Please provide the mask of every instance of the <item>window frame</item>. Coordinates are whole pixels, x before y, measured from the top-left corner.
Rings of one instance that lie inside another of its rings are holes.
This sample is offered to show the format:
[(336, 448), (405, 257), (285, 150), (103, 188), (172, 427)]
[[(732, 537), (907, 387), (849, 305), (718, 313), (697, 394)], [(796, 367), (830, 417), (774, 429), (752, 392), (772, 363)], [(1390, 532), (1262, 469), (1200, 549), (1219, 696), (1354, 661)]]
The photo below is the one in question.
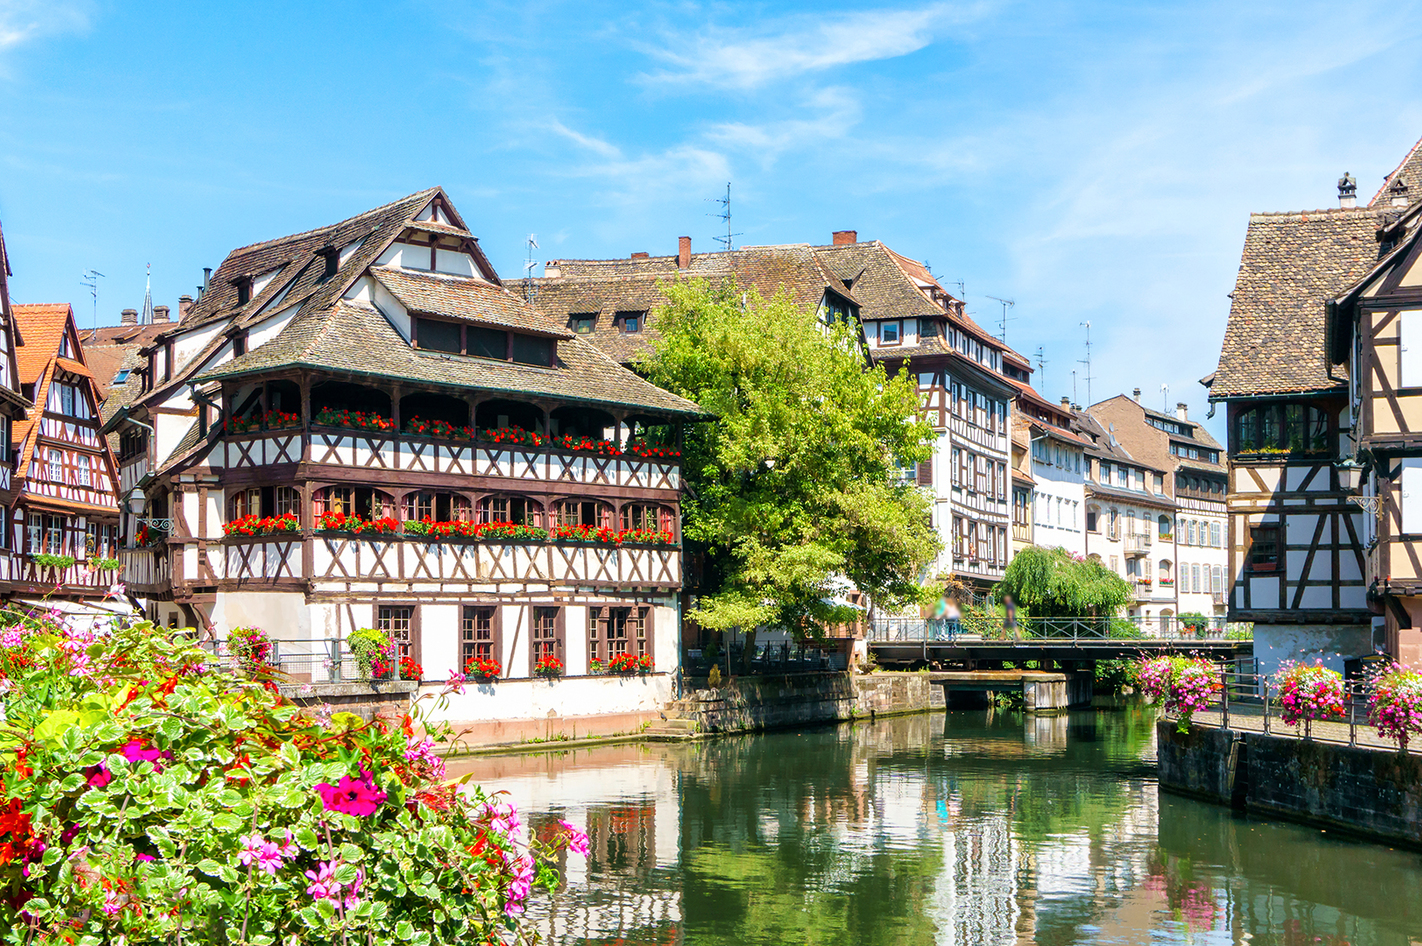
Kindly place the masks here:
[[(879, 323), (878, 343), (880, 347), (896, 347), (902, 345), (903, 334), (902, 329), (902, 320), (884, 320)], [(885, 334), (891, 325), (893, 329), (893, 340), (886, 339)]]
[[(1276, 574), (1281, 571), (1284, 557), (1282, 545), (1282, 530), (1279, 524), (1266, 524), (1250, 527), (1248, 547), (1246, 551), (1245, 570), (1252, 574)], [(1272, 540), (1273, 550), (1273, 560), (1262, 562), (1256, 560), (1256, 546)]]
[[(532, 677), (536, 666), (545, 649), (566, 666), (565, 652), (566, 624), (566, 608), (559, 606), (533, 605), (528, 608), (529, 629), (528, 666), (528, 676)], [(539, 636), (544, 632), (551, 629), (551, 636)], [(550, 624), (541, 623), (545, 618), (549, 620)]]
[[(477, 656), (479, 646), (488, 646), (490, 658), (500, 663), (502, 675), (506, 677), (509, 668), (503, 667), (501, 609), (497, 604), (475, 603), (461, 605), (459, 646), (460, 660), (460, 672), (467, 673), (470, 660)], [(479, 637), (478, 617), (487, 611), (489, 639), (485, 640)]]
[[(398, 602), (378, 603), (374, 607), (375, 629), (383, 632), (396, 646), (396, 661), (402, 656), (409, 656), (415, 663), (423, 665), (420, 620), (420, 609), (418, 605)], [(386, 626), (388, 612), (405, 611), (409, 612), (406, 625), (403, 629)], [(399, 639), (393, 631), (404, 630), (404, 637)]]

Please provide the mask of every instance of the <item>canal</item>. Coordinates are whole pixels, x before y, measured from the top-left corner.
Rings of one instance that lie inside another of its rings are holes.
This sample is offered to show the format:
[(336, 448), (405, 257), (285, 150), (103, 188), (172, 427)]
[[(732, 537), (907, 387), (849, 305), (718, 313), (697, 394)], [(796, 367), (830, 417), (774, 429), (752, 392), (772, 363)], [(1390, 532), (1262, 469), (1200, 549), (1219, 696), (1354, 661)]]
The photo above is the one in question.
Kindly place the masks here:
[(509, 791), (535, 826), (562, 817), (587, 827), (592, 843), (589, 857), (567, 856), (564, 889), (531, 911), (548, 942), (708, 946), (739, 944), (1103, 944), (1108, 943), (1399, 946), (1422, 943), (1422, 855), (1343, 839), (1302, 826), (1241, 818), (1217, 807), (1157, 792), (1154, 776), (1153, 721), (1148, 710), (1135, 708), (1038, 718), (985, 711), (939, 713), (844, 726), (731, 737), (686, 745), (638, 744), (471, 760), (451, 769), (474, 772), (481, 785)]

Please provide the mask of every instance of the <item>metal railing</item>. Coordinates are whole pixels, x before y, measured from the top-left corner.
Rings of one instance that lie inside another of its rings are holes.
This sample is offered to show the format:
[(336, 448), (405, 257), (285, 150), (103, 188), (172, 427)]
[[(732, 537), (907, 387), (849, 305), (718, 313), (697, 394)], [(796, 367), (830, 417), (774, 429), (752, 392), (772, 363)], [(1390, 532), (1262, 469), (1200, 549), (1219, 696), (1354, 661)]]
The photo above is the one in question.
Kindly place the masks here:
[[(398, 680), (402, 678), (398, 659), (389, 672), (379, 675), (373, 673), (374, 668), (363, 672), (359, 661), (344, 639), (326, 639), (310, 641), (273, 641), (267, 664), (274, 670), (278, 683), (305, 684), (357, 683)], [(202, 646), (208, 650), (217, 667), (236, 668), (236, 659), (225, 653), (215, 653), (213, 642), (204, 642)]]
[(713, 664), (719, 666), (723, 675), (773, 675), (848, 670), (847, 657), (843, 652), (810, 642), (792, 641), (753, 645), (754, 649), (748, 663), (746, 659), (746, 646), (743, 641), (732, 643), (708, 658), (706, 650), (701, 648), (687, 648), (683, 654), (683, 670), (687, 675), (698, 676), (707, 674)]
[(877, 615), (870, 618), (867, 637), (872, 642), (954, 641), (960, 639), (1065, 641), (1098, 640), (1216, 641), (1236, 639), (1250, 639), (1253, 626), (1228, 623), (1223, 617), (1183, 620), (1176, 617), (1056, 618), (1030, 618), (1019, 621), (1015, 632), (1005, 627), (1000, 617), (967, 616), (957, 619), (927, 619), (911, 616), (891, 616)]
[[(1274, 679), (1251, 670), (1230, 669), (1221, 667), (1219, 678), (1206, 706), (1191, 715), (1190, 725), (1263, 734), (1374, 749), (1398, 749), (1396, 741), (1379, 735), (1369, 716), (1370, 686), (1365, 680), (1352, 679), (1343, 681), (1343, 703), (1341, 712), (1329, 719), (1285, 722), (1279, 684)], [(1408, 753), (1422, 754), (1422, 739), (1408, 744)], [(1166, 718), (1177, 718), (1167, 712)]]

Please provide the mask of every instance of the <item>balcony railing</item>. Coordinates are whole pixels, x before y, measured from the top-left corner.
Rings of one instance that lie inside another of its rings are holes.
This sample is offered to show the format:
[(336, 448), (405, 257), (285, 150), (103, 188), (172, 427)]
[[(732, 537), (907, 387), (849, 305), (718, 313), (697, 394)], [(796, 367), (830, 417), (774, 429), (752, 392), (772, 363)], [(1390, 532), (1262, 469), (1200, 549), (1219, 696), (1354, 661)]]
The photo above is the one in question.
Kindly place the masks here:
[(1124, 553), (1129, 556), (1143, 556), (1149, 553), (1151, 545), (1151, 533), (1128, 533), (1123, 537)]

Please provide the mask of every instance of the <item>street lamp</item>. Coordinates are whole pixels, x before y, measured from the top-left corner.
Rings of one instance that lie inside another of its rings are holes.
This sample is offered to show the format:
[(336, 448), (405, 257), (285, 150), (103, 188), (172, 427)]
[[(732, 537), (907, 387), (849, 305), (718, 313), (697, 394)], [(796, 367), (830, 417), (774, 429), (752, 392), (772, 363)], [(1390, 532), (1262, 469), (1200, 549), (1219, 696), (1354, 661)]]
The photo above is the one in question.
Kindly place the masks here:
[(1375, 495), (1360, 495), (1364, 475), (1368, 468), (1351, 457), (1336, 465), (1340, 487), (1349, 494), (1346, 498), (1350, 502), (1363, 508), (1380, 518), (1382, 510), (1382, 497)]

